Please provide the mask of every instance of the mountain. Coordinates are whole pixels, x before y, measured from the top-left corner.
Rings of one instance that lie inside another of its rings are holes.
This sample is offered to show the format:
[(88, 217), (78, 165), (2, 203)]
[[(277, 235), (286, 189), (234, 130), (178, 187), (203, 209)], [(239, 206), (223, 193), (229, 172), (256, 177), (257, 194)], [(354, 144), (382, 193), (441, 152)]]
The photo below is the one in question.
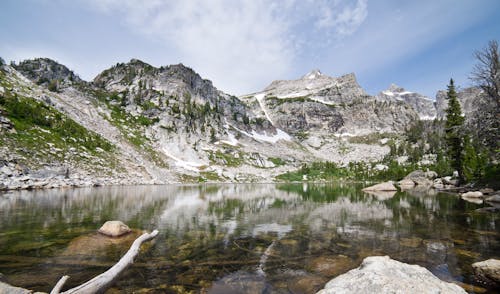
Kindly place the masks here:
[(0, 159), (0, 178), (6, 188), (115, 184), (160, 183), (215, 181), (233, 182), (272, 181), (276, 175), (297, 169), (305, 163), (321, 161), (332, 161), (342, 165), (357, 161), (374, 162), (381, 160), (389, 151), (386, 137), (401, 134), (415, 121), (436, 116), (443, 103), (438, 99), (438, 109), (427, 97), (393, 86), (376, 96), (370, 96), (359, 85), (353, 73), (335, 78), (314, 70), (298, 79), (275, 81), (259, 92), (238, 97), (220, 91), (208, 80), (203, 78), (192, 69), (181, 64), (156, 67), (136, 59), (117, 64), (105, 70), (88, 83), (65, 66), (49, 59), (41, 58), (24, 61), (14, 66), (4, 65), (0, 66)]
[(375, 96), (376, 99), (382, 101), (389, 101), (391, 102), (400, 101), (404, 102), (410, 106), (419, 116), (420, 120), (432, 120), (436, 118), (437, 112), (435, 104), (433, 100), (425, 96), (418, 93), (406, 91), (405, 89), (394, 84), (391, 84), (387, 90), (381, 92)]
[(282, 80), (273, 82), (261, 92), (240, 97), (255, 111), (268, 119), (274, 126), (294, 135), (307, 133), (308, 134), (330, 136), (352, 136), (367, 135), (371, 133), (382, 133), (399, 132), (419, 116), (406, 104), (396, 100), (385, 103), (379, 101), (368, 95), (359, 85), (353, 73), (337, 78), (326, 76), (316, 69), (299, 79), (286, 81)]

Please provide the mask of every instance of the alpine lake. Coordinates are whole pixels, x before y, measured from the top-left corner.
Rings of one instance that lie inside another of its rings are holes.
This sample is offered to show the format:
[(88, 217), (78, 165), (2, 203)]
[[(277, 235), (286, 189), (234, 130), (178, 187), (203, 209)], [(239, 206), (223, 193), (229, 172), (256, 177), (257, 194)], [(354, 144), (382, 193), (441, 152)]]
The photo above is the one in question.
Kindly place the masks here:
[[(116, 263), (142, 231), (160, 230), (156, 238), (143, 244), (140, 253), (133, 264), (106, 293), (313, 293), (322, 288), (327, 281), (358, 266), (366, 256), (387, 255), (396, 260), (425, 267), (442, 280), (456, 282), (470, 292), (481, 293), (494, 291), (478, 287), (472, 272), (472, 263), (487, 259), (500, 257), (500, 213), (481, 210), (490, 205), (465, 202), (458, 195), (413, 191), (390, 193), (367, 194), (361, 191), (362, 184), (345, 183), (299, 184), (219, 184), (104, 187), (4, 192), (0, 194), (0, 279), (12, 285), (38, 291), (49, 292), (63, 275), (70, 276), (63, 290), (76, 286), (103, 272)], [(97, 229), (107, 220), (121, 220), (134, 230), (123, 238), (108, 238), (97, 233)]]

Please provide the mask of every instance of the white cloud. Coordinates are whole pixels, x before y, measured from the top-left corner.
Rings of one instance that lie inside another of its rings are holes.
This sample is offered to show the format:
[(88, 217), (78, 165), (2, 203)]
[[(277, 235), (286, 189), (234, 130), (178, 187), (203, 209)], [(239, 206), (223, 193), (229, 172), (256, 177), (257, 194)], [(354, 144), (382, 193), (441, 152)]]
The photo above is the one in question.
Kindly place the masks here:
[(128, 27), (138, 33), (146, 35), (177, 51), (178, 56), (174, 58), (192, 67), (204, 77), (212, 80), (217, 87), (234, 94), (241, 94), (259, 90), (274, 79), (287, 75), (297, 60), (297, 54), (316, 38), (338, 39), (351, 34), (357, 30), (367, 16), (367, 0), (347, 1), (311, 1), (289, 0), (285, 1), (243, 0), (238, 1), (222, 0), (198, 1), (194, 0), (174, 1), (151, 0), (147, 1), (133, 0), (94, 0), (94, 7), (113, 16), (120, 16)]
[(355, 32), (364, 21), (368, 15), (367, 0), (358, 0), (354, 3), (346, 4), (340, 1), (336, 0), (334, 1), (322, 1), (317, 3), (320, 7), (318, 20), (315, 23), (316, 27), (320, 29), (330, 28), (334, 28), (338, 36), (342, 36), (349, 35)]

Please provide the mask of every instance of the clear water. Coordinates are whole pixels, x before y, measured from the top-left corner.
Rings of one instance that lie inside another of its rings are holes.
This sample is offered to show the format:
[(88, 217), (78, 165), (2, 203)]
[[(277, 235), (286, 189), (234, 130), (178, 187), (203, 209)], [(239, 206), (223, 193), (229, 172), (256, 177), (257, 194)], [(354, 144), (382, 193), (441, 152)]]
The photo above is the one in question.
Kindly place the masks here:
[[(40, 291), (49, 291), (62, 275), (71, 275), (65, 289), (79, 284), (104, 271), (116, 262), (140, 232), (118, 239), (109, 239), (95, 233), (106, 220), (121, 220), (132, 228), (149, 231), (159, 228), (160, 234), (153, 242), (145, 244), (134, 265), (126, 271), (108, 293), (138, 292), (145, 293), (311, 293), (323, 287), (328, 280), (358, 266), (364, 257), (374, 255), (388, 255), (400, 261), (424, 266), (444, 280), (474, 285), (471, 266), (472, 262), (500, 257), (500, 213), (476, 211), (485, 206), (466, 202), (455, 195), (399, 192), (394, 195), (371, 195), (361, 192), (358, 184), (241, 184), (213, 185), (108, 187), (37, 191), (19, 191), (0, 194), (0, 272), (3, 280), (14, 285)], [(469, 288), (473, 291), (482, 292), (480, 288)]]

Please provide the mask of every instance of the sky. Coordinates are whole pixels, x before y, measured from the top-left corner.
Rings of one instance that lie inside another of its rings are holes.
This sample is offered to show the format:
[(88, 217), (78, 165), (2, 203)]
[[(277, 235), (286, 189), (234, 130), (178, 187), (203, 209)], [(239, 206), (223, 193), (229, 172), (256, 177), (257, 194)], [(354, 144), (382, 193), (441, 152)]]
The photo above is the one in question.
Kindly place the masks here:
[(460, 88), (472, 85), (468, 78), (475, 62), (473, 52), (485, 47), (490, 39), (500, 41), (500, 1), (494, 0), (224, 0), (0, 0), (0, 57), (9, 62), (38, 57), (49, 57), (67, 66), (82, 78), (89, 81), (102, 71), (117, 63), (136, 58), (155, 66), (181, 63), (192, 68), (204, 78), (211, 80), (217, 88), (232, 95), (239, 95), (258, 92), (275, 80), (297, 79), (314, 69), (320, 69), (323, 74), (337, 77), (354, 71), (360, 84), (368, 93), (373, 95), (388, 88), (391, 83), (434, 98), (437, 90), (444, 89), (452, 77)]

